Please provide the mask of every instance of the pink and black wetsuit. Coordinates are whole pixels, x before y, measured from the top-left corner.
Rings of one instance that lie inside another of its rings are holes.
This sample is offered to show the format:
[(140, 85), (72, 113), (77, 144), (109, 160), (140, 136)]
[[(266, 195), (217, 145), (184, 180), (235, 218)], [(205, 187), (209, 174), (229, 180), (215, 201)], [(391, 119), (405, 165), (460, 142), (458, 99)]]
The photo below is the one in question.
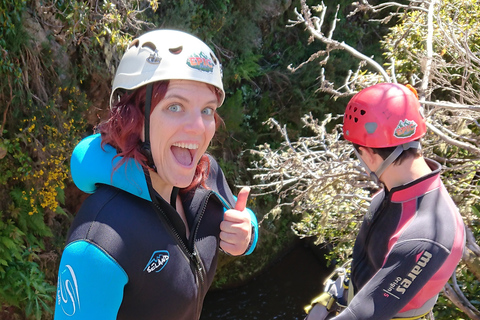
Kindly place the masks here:
[(440, 179), (440, 164), (427, 158), (427, 163), (434, 172), (403, 186), (393, 188), (390, 192), (383, 190), (374, 197), (369, 214), (365, 217), (354, 247), (351, 274), (351, 283), (355, 291), (355, 296), (345, 310), (333, 319), (362, 319), (379, 320), (397, 318), (415, 318), (427, 313), (434, 305), (440, 292), (454, 271), (462, 256), (465, 243), (464, 226), (459, 212)]

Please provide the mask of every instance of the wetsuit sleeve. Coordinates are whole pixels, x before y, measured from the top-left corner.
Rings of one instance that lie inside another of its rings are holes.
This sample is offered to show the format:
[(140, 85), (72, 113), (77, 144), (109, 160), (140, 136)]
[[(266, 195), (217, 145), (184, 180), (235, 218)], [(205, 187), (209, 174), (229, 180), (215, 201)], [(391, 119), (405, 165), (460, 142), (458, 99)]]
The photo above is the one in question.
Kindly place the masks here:
[(259, 235), (258, 222), (257, 218), (253, 211), (249, 208), (246, 208), (249, 213), (251, 221), (252, 227), (252, 232), (251, 236), (252, 238), (249, 246), (244, 254), (245, 255), (250, 255), (254, 250), (256, 246), (258, 239)]
[[(250, 255), (254, 250), (256, 246), (258, 240), (259, 234), (258, 226), (258, 222), (257, 218), (255, 214), (251, 209), (247, 207), (246, 209), (249, 214), (252, 228), (251, 238), (249, 246), (248, 245), (246, 252), (242, 255)], [(235, 196), (234, 195), (235, 202), (237, 201), (237, 197)], [(226, 208), (223, 209), (226, 210)]]
[(63, 253), (59, 270), (58, 278), (56, 303), (54, 319), (59, 320), (69, 319), (72, 320), (91, 320), (95, 319), (110, 320), (115, 320), (123, 298), (123, 290), (128, 280), (126, 273), (111, 257), (95, 245), (86, 241), (78, 241), (68, 244)]
[[(354, 297), (347, 308), (339, 315), (333, 318), (336, 320), (361, 320), (365, 319), (378, 320), (386, 320), (390, 319), (400, 311), (413, 298), (441, 267), (449, 255), (449, 251), (445, 247), (431, 242), (416, 239), (395, 244), (388, 256), (383, 266), (365, 285)], [(444, 284), (441, 284), (440, 291)]]

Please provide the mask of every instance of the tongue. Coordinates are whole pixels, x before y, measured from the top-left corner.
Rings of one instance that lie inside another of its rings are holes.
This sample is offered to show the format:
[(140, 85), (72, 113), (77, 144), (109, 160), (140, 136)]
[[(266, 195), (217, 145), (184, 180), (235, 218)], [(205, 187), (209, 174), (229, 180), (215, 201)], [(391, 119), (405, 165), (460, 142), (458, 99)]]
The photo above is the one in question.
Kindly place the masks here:
[(172, 146), (171, 149), (174, 156), (178, 162), (185, 166), (189, 166), (192, 162), (192, 157), (189, 150), (185, 148), (175, 147), (177, 146)]

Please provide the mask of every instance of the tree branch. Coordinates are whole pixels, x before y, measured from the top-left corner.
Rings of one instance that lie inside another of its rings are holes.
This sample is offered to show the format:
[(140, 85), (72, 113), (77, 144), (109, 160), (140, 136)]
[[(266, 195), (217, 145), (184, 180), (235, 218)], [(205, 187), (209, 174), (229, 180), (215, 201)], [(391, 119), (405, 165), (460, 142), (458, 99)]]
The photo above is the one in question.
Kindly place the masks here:
[(480, 313), (470, 302), (464, 295), (461, 290), (458, 286), (456, 279), (455, 273), (451, 277), (453, 285), (447, 283), (444, 288), (444, 292), (448, 299), (452, 301), (458, 308), (468, 315), (470, 319), (475, 320), (480, 320)]

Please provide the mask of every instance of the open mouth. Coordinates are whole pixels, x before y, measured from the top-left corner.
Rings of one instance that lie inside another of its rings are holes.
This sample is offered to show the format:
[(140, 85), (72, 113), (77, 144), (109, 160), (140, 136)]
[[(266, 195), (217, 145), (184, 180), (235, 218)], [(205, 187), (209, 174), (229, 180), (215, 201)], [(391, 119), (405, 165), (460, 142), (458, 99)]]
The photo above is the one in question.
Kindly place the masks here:
[(195, 153), (198, 148), (198, 144), (176, 143), (174, 143), (171, 148), (171, 150), (174, 156), (179, 163), (184, 166), (191, 166), (194, 158)]

